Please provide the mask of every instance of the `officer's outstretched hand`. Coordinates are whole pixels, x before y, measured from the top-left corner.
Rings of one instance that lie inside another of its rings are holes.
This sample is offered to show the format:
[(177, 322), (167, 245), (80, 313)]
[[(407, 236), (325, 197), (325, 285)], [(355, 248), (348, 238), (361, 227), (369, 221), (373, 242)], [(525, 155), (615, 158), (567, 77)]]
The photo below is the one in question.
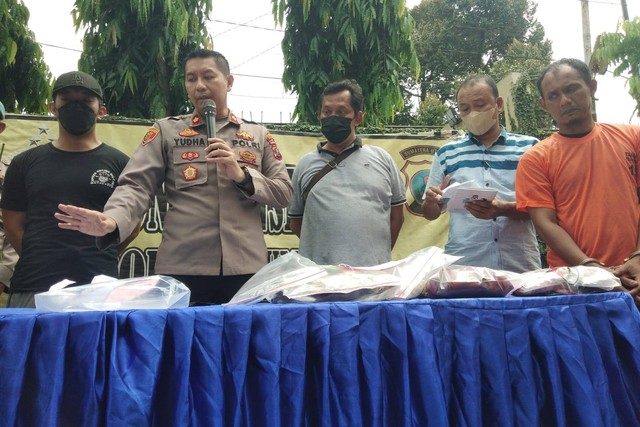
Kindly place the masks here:
[(114, 231), (117, 225), (114, 219), (98, 211), (83, 208), (71, 205), (59, 204), (58, 209), (65, 213), (55, 213), (54, 217), (60, 221), (58, 225), (61, 229), (75, 230), (91, 236), (103, 236)]

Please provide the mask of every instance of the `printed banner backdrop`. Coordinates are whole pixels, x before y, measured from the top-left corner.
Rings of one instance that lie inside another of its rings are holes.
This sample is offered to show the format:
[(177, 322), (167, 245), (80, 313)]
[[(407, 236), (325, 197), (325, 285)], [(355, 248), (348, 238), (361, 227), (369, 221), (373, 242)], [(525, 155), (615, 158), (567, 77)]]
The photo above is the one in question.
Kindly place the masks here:
[[(393, 253), (393, 259), (400, 259), (417, 250), (429, 246), (443, 246), (447, 239), (448, 213), (435, 221), (427, 221), (422, 217), (419, 200), (423, 194), (435, 151), (441, 146), (453, 138), (450, 133), (439, 136), (393, 135), (361, 135), (364, 143), (380, 146), (392, 155), (402, 174), (406, 190), (405, 221)], [(162, 194), (158, 194), (144, 218), (142, 231), (120, 258), (120, 278), (152, 275), (156, 252), (161, 239), (163, 218), (168, 206)], [(10, 115), (5, 121), (7, 128), (0, 138), (2, 145), (1, 161), (7, 165), (16, 154), (38, 145), (49, 143), (57, 138), (58, 124), (54, 117)], [(269, 261), (298, 248), (298, 239), (287, 226), (286, 210), (267, 207), (263, 209), (263, 230), (269, 253)], [(126, 122), (105, 120), (98, 123), (98, 135), (101, 140), (131, 155), (140, 143), (151, 122)], [(305, 154), (314, 149), (323, 138), (320, 134), (306, 134), (272, 131), (291, 175), (298, 160)]]

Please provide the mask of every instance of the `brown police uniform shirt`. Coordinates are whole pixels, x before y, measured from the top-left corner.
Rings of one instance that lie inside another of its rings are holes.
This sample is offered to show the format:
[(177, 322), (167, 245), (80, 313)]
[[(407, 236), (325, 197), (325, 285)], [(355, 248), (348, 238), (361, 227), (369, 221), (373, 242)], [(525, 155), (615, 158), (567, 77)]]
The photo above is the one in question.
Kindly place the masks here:
[[(120, 241), (129, 236), (148, 208), (157, 190), (163, 182), (169, 207), (164, 220), (162, 241), (158, 250), (155, 268), (156, 274), (205, 275), (220, 275), (228, 275), (253, 274), (268, 262), (259, 206), (264, 204), (276, 207), (286, 207), (292, 195), (292, 185), (284, 162), (273, 137), (263, 126), (239, 119), (231, 113), (226, 121), (216, 123), (216, 136), (232, 147), (241, 166), (248, 166), (256, 192), (250, 196), (241, 190), (230, 178), (218, 172), (215, 164), (206, 162), (204, 149), (207, 145), (206, 127), (201, 117), (195, 113), (191, 115), (170, 117), (159, 120), (149, 130), (119, 178), (119, 184), (105, 206), (104, 213), (116, 220)], [(99, 246), (110, 241), (99, 239)]]

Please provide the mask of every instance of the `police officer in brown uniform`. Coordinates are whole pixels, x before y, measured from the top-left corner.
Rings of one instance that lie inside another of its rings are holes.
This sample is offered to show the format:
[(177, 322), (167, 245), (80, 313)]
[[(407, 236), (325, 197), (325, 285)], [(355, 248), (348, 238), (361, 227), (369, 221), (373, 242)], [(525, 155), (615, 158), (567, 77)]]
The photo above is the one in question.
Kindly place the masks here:
[[(157, 121), (148, 131), (123, 172), (116, 190), (107, 203), (103, 213), (68, 205), (58, 206), (62, 213), (55, 214), (61, 228), (77, 230), (98, 237), (98, 245), (102, 247), (113, 244), (128, 236), (148, 208), (150, 201), (164, 182), (169, 209), (165, 216), (163, 236), (156, 258), (155, 273), (176, 277), (191, 289), (191, 304), (228, 302), (244, 283), (268, 261), (261, 223), (260, 205), (264, 204), (276, 207), (287, 207), (292, 194), (292, 185), (284, 162), (273, 137), (263, 126), (238, 119), (227, 107), (227, 92), (231, 90), (234, 80), (225, 57), (218, 52), (198, 49), (188, 55), (184, 64), (186, 90), (195, 110), (191, 115), (169, 117)], [(208, 138), (202, 112), (203, 102), (211, 98), (216, 104), (216, 138)]]

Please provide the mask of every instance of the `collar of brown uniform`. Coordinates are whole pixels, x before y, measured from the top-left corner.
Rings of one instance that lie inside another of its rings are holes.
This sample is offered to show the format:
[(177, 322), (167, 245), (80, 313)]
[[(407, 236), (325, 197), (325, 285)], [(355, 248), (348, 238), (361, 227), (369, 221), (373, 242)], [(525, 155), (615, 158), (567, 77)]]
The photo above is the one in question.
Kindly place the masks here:
[[(201, 115), (196, 111), (193, 111), (191, 118), (191, 127), (196, 127), (205, 125), (205, 122)], [(224, 122), (228, 121), (236, 125), (241, 125), (240, 121), (235, 114), (234, 115), (229, 108), (228, 115), (223, 119), (217, 119), (216, 117), (216, 122)]]

